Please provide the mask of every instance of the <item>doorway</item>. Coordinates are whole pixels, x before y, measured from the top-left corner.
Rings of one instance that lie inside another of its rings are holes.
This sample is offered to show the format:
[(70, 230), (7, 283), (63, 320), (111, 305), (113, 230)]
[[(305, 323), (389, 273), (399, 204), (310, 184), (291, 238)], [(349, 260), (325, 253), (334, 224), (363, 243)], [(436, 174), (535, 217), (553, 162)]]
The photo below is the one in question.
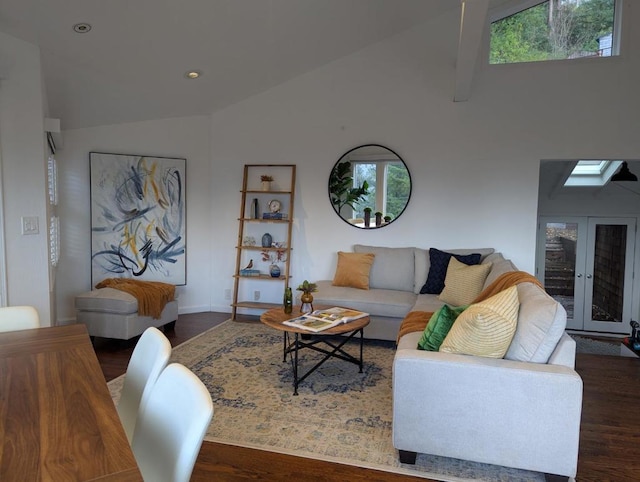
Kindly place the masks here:
[(536, 274), (548, 293), (565, 307), (567, 314), (567, 329), (619, 334), (628, 333), (632, 310), (633, 276), (635, 245), (636, 218), (546, 216), (539, 219)]

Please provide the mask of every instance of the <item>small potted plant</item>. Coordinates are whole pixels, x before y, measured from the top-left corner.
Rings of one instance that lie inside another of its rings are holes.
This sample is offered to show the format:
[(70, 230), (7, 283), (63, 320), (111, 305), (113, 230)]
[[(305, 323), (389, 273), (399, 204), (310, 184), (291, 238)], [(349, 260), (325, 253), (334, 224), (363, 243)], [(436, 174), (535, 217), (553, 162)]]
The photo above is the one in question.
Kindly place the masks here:
[(377, 227), (381, 226), (382, 222), (382, 213), (378, 211), (375, 214), (375, 219), (376, 225)]
[(383, 217), (385, 223), (389, 223), (391, 221), (392, 217), (389, 215), (385, 215), (384, 218)]
[(271, 186), (271, 182), (273, 181), (273, 177), (269, 175), (261, 175), (261, 179), (262, 189), (264, 191), (269, 191)]
[(304, 280), (302, 284), (300, 284), (296, 289), (303, 292), (300, 298), (301, 302), (301, 307), (300, 309), (301, 313), (309, 313), (313, 311), (313, 295), (310, 293), (317, 291), (317, 287), (316, 283), (311, 283), (307, 280)]
[(369, 227), (370, 225), (371, 216), (372, 208), (370, 207), (366, 207), (363, 209), (364, 215), (364, 221), (365, 227)]

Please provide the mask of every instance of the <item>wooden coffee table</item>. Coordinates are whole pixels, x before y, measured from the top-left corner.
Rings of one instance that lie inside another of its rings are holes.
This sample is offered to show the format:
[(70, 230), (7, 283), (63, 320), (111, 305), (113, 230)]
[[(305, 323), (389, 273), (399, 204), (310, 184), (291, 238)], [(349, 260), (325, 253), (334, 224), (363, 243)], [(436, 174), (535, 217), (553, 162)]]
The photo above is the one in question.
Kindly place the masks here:
[[(291, 314), (284, 313), (283, 308), (274, 308), (263, 313), (260, 317), (260, 321), (270, 327), (283, 332), (283, 363), (289, 353), (294, 377), (294, 395), (298, 395), (298, 385), (330, 358), (338, 358), (359, 366), (359, 372), (363, 373), (363, 335), (364, 329), (370, 322), (369, 315), (347, 323), (341, 324), (326, 330), (316, 333), (283, 324), (282, 322), (300, 315), (299, 310), (295, 308)], [(299, 372), (299, 360), (298, 353), (301, 348), (308, 348), (325, 355), (323, 358), (300, 377)], [(359, 359), (343, 350), (343, 346), (350, 340), (360, 333), (360, 340)], [(316, 306), (315, 310), (331, 308), (330, 306)], [(338, 338), (335, 335), (345, 335)]]

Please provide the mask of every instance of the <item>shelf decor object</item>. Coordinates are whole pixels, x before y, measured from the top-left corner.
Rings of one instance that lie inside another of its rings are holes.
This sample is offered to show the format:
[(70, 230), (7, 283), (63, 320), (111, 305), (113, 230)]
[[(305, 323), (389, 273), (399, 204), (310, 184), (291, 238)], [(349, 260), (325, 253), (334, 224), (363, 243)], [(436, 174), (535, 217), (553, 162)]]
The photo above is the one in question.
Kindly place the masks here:
[(261, 241), (262, 247), (263, 247), (267, 248), (272, 246), (272, 239), (273, 239), (270, 233), (265, 233), (262, 237)]
[(276, 264), (275, 263), (270, 265), (270, 276), (273, 278), (279, 278), (281, 274), (281, 272), (280, 267)]
[(273, 177), (269, 175), (261, 175), (261, 186), (263, 191), (270, 191), (271, 189), (271, 182), (273, 181)]
[[(236, 250), (236, 265), (234, 273), (234, 283), (231, 319), (236, 320), (239, 308), (265, 310), (283, 306), (282, 291), (278, 290), (277, 299), (269, 300), (268, 296), (256, 302), (255, 294), (259, 283), (268, 282), (282, 283), (284, 292), (289, 287), (294, 203), (296, 168), (296, 164), (246, 164), (244, 168)], [(259, 206), (264, 206), (267, 212), (260, 213)], [(250, 268), (247, 263), (253, 263)]]

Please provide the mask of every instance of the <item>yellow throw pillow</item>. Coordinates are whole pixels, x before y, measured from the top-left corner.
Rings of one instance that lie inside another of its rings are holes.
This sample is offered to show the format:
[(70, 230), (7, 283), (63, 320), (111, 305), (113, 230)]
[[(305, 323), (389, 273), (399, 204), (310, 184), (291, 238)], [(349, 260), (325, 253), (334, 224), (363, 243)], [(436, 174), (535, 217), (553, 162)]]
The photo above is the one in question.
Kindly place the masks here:
[(332, 285), (339, 286), (350, 287), (369, 290), (369, 276), (375, 255), (372, 253), (356, 253), (344, 252), (338, 251), (338, 258), (337, 266)]
[(463, 306), (472, 303), (481, 292), (492, 265), (491, 263), (472, 265), (467, 265), (459, 261), (452, 256), (449, 262), (445, 279), (445, 286), (439, 297), (440, 300), (447, 304), (454, 306)]
[(456, 320), (440, 347), (440, 351), (444, 352), (498, 358), (503, 358), (509, 347), (515, 333), (519, 309), (519, 303), (517, 287), (513, 286), (483, 301), (469, 306)]

